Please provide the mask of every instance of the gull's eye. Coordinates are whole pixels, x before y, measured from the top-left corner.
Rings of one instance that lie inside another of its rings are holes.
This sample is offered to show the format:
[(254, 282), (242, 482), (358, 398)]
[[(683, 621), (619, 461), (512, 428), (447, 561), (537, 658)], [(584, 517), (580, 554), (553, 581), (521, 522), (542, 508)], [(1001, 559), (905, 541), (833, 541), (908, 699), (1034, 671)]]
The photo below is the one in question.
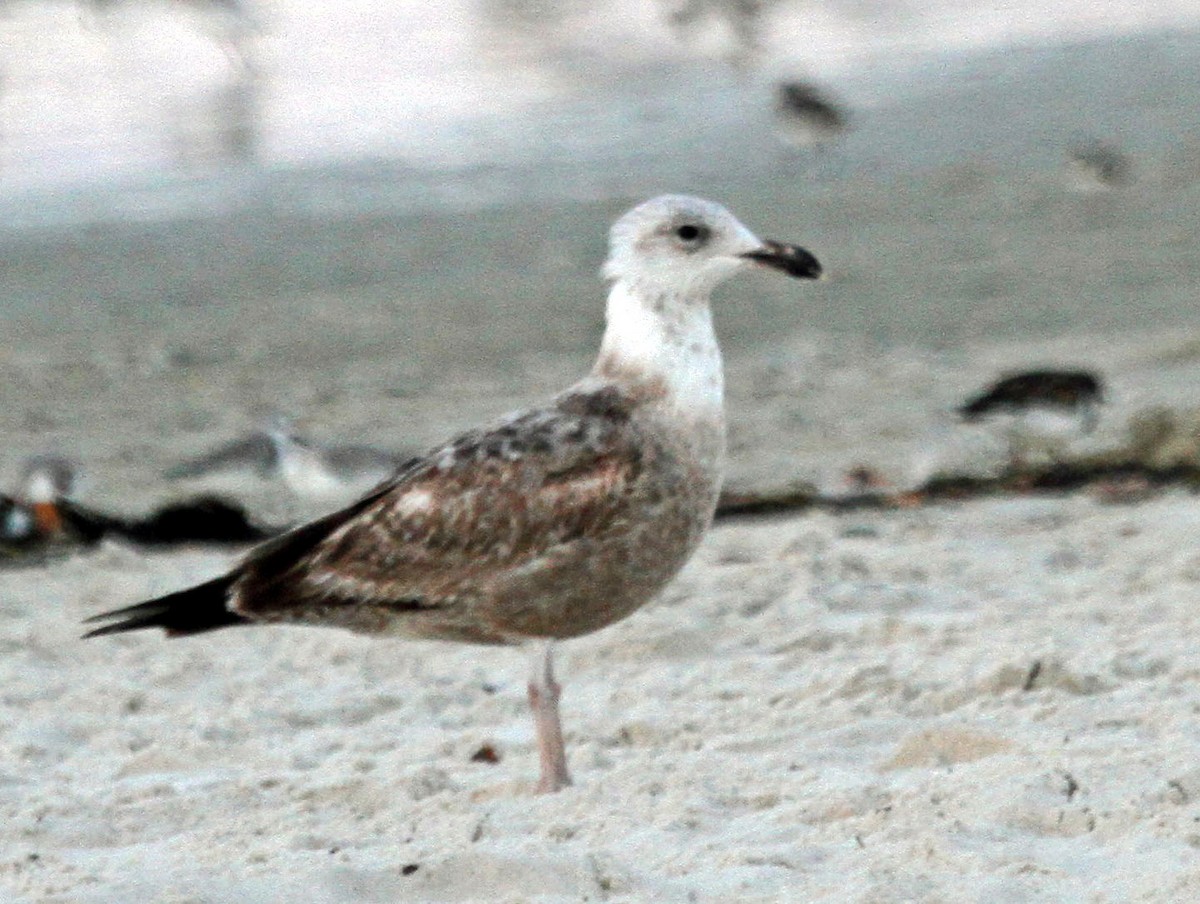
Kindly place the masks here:
[(686, 245), (694, 247), (698, 246), (708, 239), (709, 231), (706, 227), (688, 223), (676, 227), (675, 232), (676, 238)]

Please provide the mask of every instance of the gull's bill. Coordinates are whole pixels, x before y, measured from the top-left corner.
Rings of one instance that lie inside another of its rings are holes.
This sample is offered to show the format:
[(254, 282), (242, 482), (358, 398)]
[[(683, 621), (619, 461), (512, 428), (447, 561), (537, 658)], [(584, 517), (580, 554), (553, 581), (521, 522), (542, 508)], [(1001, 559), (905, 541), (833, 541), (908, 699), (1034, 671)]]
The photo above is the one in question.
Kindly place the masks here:
[(743, 254), (742, 257), (771, 268), (779, 270), (794, 278), (819, 279), (823, 272), (821, 264), (812, 253), (798, 246), (765, 239), (761, 248)]

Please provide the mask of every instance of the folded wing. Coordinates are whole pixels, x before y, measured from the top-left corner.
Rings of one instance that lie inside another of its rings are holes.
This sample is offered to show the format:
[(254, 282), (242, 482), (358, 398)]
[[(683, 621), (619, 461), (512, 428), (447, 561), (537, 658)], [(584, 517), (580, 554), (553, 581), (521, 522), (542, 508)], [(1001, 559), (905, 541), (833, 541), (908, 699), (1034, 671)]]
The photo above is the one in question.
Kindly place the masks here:
[(492, 428), (467, 434), (437, 452), (413, 461), (393, 479), (343, 513), (307, 525), (259, 548), (246, 560), (233, 587), (232, 610), (253, 620), (337, 623), (362, 630), (383, 630), (400, 612), (425, 613), (452, 608), (480, 594), (511, 570), (526, 567), (583, 538), (601, 536), (626, 519), (645, 453), (624, 407), (588, 403), (529, 412)]

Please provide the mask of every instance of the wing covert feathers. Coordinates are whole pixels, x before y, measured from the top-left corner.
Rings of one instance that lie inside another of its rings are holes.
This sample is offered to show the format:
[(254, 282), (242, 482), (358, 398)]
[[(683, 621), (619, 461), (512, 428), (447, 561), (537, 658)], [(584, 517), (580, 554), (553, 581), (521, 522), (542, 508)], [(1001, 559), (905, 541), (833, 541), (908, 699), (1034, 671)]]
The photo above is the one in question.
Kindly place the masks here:
[(620, 534), (634, 516), (631, 510), (647, 491), (643, 476), (658, 447), (646, 441), (629, 415), (633, 404), (614, 388), (567, 393), (549, 407), (513, 416), (491, 427), (469, 433), (422, 458), (410, 460), (393, 478), (353, 505), (260, 545), (231, 573), (214, 581), (92, 619), (112, 622), (92, 631), (88, 637), (160, 626), (171, 635), (184, 635), (252, 621), (332, 624), (363, 631), (391, 631), (402, 612), (402, 628), (424, 636), (499, 643), (511, 640), (502, 624), (478, 617), (490, 595), (518, 575), (543, 572), (567, 555), (585, 555), (589, 544)]
[(255, 551), (245, 563), (235, 589), (234, 611), (263, 620), (304, 620), (307, 612), (323, 621), (340, 620), (330, 609), (358, 605), (415, 611), (436, 608), (486, 588), (496, 577), (553, 553), (555, 548), (603, 531), (625, 515), (629, 493), (640, 471), (642, 454), (625, 410), (608, 400), (575, 401), (575, 411), (568, 405), (517, 416), (492, 428), (470, 433), (411, 465), (402, 474), (350, 509), (306, 526)]

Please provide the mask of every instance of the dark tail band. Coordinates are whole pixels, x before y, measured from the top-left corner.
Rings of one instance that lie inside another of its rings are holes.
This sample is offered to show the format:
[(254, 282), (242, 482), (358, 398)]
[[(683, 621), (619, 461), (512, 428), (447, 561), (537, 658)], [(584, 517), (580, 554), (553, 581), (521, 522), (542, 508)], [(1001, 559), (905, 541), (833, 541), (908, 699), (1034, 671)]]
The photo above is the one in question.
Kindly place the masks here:
[(111, 623), (95, 629), (83, 636), (87, 638), (151, 628), (162, 628), (168, 636), (184, 636), (249, 622), (249, 620), (227, 609), (227, 598), (234, 579), (230, 574), (200, 585), (132, 606), (100, 614), (87, 619), (87, 623), (107, 621)]

